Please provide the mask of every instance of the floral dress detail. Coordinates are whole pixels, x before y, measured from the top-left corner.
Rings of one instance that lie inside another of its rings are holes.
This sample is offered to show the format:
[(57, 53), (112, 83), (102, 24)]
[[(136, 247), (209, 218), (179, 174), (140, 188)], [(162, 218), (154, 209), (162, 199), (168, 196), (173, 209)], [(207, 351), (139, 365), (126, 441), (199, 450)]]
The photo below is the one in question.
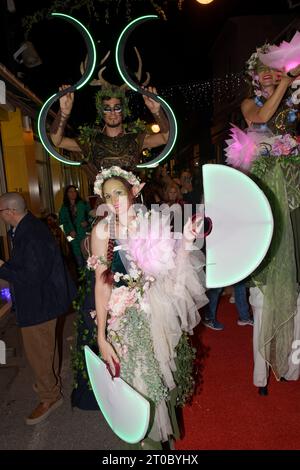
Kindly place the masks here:
[(121, 374), (122, 378), (147, 397), (156, 405), (168, 397), (168, 390), (163, 381), (158, 362), (155, 358), (146, 304), (144, 299), (149, 282), (144, 279), (141, 272), (136, 273), (132, 272), (132, 276), (127, 274), (119, 254), (119, 251), (115, 251), (112, 262), (111, 269), (114, 274), (114, 285), (108, 306), (109, 314), (107, 330), (107, 338), (114, 347), (120, 359), (121, 367)]
[[(148, 436), (155, 441), (166, 441), (174, 432), (168, 407), (171, 391), (176, 388), (176, 350), (184, 331), (189, 335), (200, 320), (198, 309), (208, 302), (205, 294), (203, 269), (204, 259), (202, 252), (185, 252), (177, 241), (156, 239), (154, 243), (150, 237), (135, 236), (115, 243), (111, 267), (114, 277), (114, 284), (108, 305), (107, 338), (119, 356), (121, 367), (121, 377), (152, 403), (154, 411), (153, 425)], [(141, 214), (137, 219), (140, 229), (148, 217)], [(95, 265), (98, 261), (89, 259), (89, 263)]]

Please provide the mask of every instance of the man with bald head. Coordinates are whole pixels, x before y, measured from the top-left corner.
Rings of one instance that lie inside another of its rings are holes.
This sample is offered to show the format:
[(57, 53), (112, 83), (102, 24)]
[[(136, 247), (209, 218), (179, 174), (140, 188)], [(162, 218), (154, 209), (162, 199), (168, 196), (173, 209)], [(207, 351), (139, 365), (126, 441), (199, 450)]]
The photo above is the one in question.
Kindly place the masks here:
[(57, 318), (66, 313), (76, 293), (76, 290), (64, 265), (59, 248), (47, 226), (28, 211), (25, 200), (19, 193), (9, 192), (0, 196), (0, 218), (8, 225), (12, 226), (13, 249), (9, 260), (5, 262), (0, 259), (0, 278), (9, 282), (13, 286), (17, 323), (21, 329), (25, 352), (29, 363), (35, 375), (35, 386), (40, 402), (27, 418), (26, 423), (32, 425), (40, 422), (47, 418), (50, 413), (62, 403), (59, 374), (59, 362), (56, 335), (56, 328)]

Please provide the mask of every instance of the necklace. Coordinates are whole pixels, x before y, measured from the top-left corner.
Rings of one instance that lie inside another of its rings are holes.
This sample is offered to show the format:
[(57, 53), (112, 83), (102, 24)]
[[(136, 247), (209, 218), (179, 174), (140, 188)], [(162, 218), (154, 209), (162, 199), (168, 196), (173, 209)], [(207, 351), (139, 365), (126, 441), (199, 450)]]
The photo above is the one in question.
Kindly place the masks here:
[(137, 225), (137, 221), (136, 214), (134, 217), (133, 215), (130, 221), (129, 218), (126, 220), (126, 224), (122, 224), (118, 216), (116, 218), (117, 226), (120, 238), (127, 238), (129, 233), (133, 232), (136, 229)]

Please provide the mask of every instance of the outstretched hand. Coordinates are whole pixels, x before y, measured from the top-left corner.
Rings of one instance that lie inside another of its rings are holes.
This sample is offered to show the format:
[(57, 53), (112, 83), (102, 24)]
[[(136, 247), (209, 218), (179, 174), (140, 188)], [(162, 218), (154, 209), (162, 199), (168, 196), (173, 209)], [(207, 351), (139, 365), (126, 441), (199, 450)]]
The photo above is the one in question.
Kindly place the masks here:
[[(64, 115), (68, 115), (71, 114), (72, 109), (74, 101), (74, 93), (72, 92), (73, 93), (68, 93), (61, 97), (60, 100), (60, 107), (61, 111)], [(59, 87), (59, 91), (65, 90), (66, 89), (70, 87), (72, 85), (61, 85), (63, 86)]]
[(194, 219), (189, 218), (184, 227), (183, 234), (185, 242), (192, 244), (197, 236), (200, 234), (202, 226), (203, 226), (203, 217), (200, 215), (198, 213)]
[[(145, 95), (142, 95), (144, 100), (145, 104), (151, 113), (154, 114), (158, 113), (160, 109), (160, 103), (157, 102), (153, 99)], [(146, 87), (148, 88), (142, 87), (143, 88), (148, 91), (156, 95), (157, 95), (157, 91), (155, 87)]]

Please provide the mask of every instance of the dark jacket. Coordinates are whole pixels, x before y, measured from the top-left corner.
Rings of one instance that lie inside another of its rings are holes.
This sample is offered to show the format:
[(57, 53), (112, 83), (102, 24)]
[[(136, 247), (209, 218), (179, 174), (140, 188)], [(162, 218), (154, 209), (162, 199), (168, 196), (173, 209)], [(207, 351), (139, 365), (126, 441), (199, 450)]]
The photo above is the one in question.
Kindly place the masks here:
[(29, 212), (23, 218), (16, 227), (13, 242), (13, 248), (11, 257), (0, 269), (0, 278), (4, 279), (13, 285), (17, 322), (20, 327), (30, 326), (48, 321), (66, 313), (76, 294), (76, 289), (64, 265), (60, 251), (48, 227)]

